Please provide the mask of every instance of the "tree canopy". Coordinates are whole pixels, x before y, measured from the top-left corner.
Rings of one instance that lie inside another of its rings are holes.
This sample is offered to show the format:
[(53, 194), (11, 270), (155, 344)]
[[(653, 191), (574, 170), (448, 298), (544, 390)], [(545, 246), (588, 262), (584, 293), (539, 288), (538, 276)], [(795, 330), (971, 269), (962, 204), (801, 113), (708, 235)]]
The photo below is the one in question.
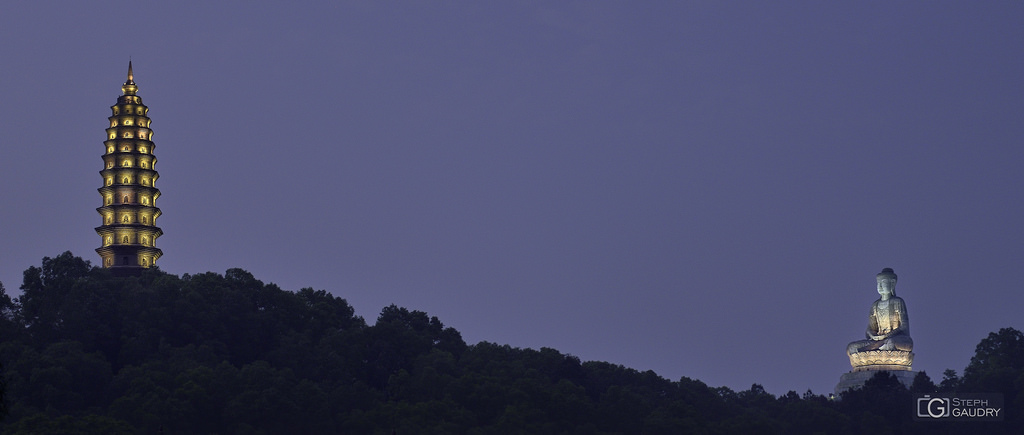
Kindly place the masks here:
[(177, 276), (151, 268), (137, 277), (119, 278), (67, 252), (25, 270), (21, 296), (12, 300), (0, 283), (0, 359), (3, 375), (3, 433), (174, 433), (545, 434), (630, 434), (647, 433), (756, 434), (965, 433), (977, 429), (969, 425), (937, 426), (914, 422), (910, 411), (913, 393), (957, 390), (1002, 392), (1013, 415), (1003, 424), (986, 426), (986, 433), (1017, 433), (1024, 382), (1024, 335), (1008, 327), (983, 339), (962, 378), (949, 369), (938, 386), (922, 372), (909, 390), (890, 376), (879, 376), (836, 401), (810, 391), (773, 396), (757, 384), (741, 392), (684, 377), (675, 381), (607, 362), (585, 361), (549, 348), (525, 349), (487, 342), (468, 345), (457, 331), (426, 313), (393, 305), (383, 308), (371, 326), (344, 300), (325, 291), (306, 288), (291, 292), (260, 281), (245, 270)]

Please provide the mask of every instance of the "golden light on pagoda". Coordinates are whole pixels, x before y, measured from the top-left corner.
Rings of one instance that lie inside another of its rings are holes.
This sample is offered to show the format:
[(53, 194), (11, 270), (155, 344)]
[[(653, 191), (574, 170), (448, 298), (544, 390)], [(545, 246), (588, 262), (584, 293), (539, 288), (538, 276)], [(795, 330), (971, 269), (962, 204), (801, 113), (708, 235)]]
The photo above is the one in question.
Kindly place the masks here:
[(100, 173), (104, 184), (98, 190), (104, 203), (97, 209), (103, 221), (96, 231), (101, 238), (101, 247), (96, 249), (101, 258), (102, 267), (111, 269), (120, 274), (137, 274), (143, 269), (153, 266), (162, 255), (162, 251), (155, 247), (156, 239), (162, 235), (162, 230), (156, 226), (156, 220), (161, 214), (155, 203), (160, 194), (154, 185), (159, 175), (154, 169), (157, 161), (153, 152), (155, 148), (149, 126), (148, 109), (137, 95), (138, 88), (134, 81), (133, 67), (129, 61), (128, 78), (122, 86), (122, 94), (111, 108), (113, 114), (108, 119), (110, 127), (106, 129), (104, 164)]

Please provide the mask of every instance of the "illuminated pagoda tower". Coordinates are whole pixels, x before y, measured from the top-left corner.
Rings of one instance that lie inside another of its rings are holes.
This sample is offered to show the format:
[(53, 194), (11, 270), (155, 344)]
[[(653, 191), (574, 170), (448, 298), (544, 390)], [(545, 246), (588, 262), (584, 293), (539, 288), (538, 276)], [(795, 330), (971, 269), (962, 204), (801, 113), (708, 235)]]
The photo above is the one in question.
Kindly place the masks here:
[(102, 219), (102, 225), (95, 229), (101, 240), (101, 247), (96, 249), (101, 258), (103, 268), (111, 268), (116, 275), (134, 275), (151, 266), (161, 257), (162, 251), (155, 247), (156, 239), (162, 235), (161, 229), (156, 226), (156, 220), (162, 212), (154, 205), (161, 192), (153, 186), (159, 176), (154, 167), (156, 162), (148, 109), (136, 93), (138, 89), (133, 79), (132, 65), (129, 61), (127, 81), (122, 86), (123, 95), (119, 96), (110, 116), (105, 141), (104, 168), (100, 172), (104, 184), (98, 190), (102, 198), (102, 206), (97, 209)]

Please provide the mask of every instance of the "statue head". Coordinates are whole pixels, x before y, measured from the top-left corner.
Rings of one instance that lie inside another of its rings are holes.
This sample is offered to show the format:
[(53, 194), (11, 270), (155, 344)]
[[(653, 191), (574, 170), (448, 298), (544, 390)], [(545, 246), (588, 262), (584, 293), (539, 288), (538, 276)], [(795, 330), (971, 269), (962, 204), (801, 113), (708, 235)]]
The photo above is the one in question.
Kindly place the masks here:
[(897, 277), (892, 268), (884, 268), (880, 273), (876, 275), (877, 287), (878, 292), (882, 297), (884, 299), (888, 299), (888, 297), (894, 295)]

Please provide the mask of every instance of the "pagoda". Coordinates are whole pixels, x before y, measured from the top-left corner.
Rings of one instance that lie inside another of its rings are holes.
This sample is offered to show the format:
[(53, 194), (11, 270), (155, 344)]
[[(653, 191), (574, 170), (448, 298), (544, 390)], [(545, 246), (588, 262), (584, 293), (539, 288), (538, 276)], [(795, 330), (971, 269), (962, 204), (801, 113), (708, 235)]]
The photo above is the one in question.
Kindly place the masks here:
[(154, 205), (161, 192), (154, 187), (159, 175), (155, 169), (156, 159), (148, 108), (136, 94), (138, 89), (133, 79), (132, 65), (129, 61), (127, 80), (122, 86), (122, 93), (112, 111), (106, 131), (105, 152), (102, 157), (104, 166), (100, 173), (104, 183), (98, 190), (102, 198), (102, 206), (97, 208), (103, 223), (95, 229), (101, 240), (101, 247), (95, 250), (101, 256), (102, 267), (112, 269), (116, 275), (136, 275), (146, 268), (153, 267), (163, 252), (155, 246), (156, 239), (162, 235), (161, 229), (156, 226), (156, 220), (162, 212)]

